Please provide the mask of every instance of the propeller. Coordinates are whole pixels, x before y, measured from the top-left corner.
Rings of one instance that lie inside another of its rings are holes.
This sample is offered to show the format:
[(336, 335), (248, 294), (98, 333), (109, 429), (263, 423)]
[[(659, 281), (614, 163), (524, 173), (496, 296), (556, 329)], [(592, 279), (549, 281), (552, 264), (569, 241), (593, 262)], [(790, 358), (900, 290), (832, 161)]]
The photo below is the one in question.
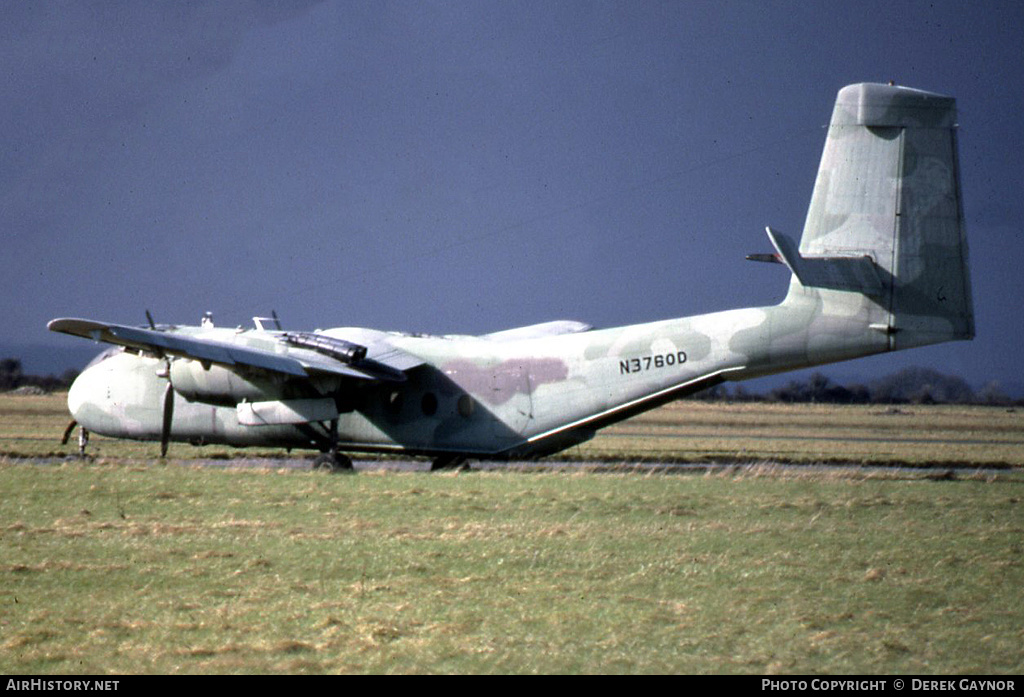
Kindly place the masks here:
[(73, 419), (69, 423), (64, 432), (61, 441), (61, 445), (66, 445), (68, 442), (71, 434), (77, 425), (77, 421)]
[(169, 370), (168, 371), (168, 382), (164, 392), (163, 407), (163, 413), (161, 435), (161, 458), (165, 458), (167, 453), (170, 436), (173, 417), (174, 389), (170, 381)]
[[(171, 432), (173, 417), (174, 391), (170, 376), (171, 358), (164, 354), (165, 368), (158, 373), (158, 377), (166, 377), (167, 385), (164, 392), (162, 412), (162, 421), (160, 441), (161, 445), (160, 458), (166, 458)], [(156, 330), (156, 325), (148, 308), (145, 313), (151, 330)]]

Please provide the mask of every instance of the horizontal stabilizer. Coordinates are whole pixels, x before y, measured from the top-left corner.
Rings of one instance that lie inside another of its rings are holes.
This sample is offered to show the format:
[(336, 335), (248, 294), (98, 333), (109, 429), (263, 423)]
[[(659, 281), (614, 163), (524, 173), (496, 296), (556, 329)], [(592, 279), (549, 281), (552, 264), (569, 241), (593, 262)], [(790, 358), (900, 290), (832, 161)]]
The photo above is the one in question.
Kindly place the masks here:
[(767, 227), (766, 231), (781, 260), (792, 272), (803, 286), (862, 293), (871, 296), (880, 296), (883, 292), (883, 284), (878, 272), (878, 267), (869, 255), (851, 256), (802, 257), (794, 240), (784, 234)]

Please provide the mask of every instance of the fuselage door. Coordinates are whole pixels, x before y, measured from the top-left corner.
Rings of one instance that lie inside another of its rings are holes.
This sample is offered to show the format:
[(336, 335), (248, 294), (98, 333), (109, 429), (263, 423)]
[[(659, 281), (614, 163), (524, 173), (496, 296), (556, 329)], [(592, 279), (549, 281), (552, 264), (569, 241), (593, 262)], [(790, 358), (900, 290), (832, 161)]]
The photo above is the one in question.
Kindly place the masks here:
[(513, 360), (504, 362), (496, 367), (491, 377), (491, 390), (487, 400), (487, 406), (497, 418), (494, 422), (495, 436), (505, 440), (518, 440), (520, 435), (525, 431), (533, 414), (529, 375), (522, 363)]

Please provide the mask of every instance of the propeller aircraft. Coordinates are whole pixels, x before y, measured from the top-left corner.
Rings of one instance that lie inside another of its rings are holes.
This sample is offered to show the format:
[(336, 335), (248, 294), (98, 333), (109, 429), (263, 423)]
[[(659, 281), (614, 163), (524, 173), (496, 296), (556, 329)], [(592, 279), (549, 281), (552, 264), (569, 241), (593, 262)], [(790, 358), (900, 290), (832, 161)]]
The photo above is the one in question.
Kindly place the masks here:
[(352, 469), (347, 452), (399, 453), (433, 458), (432, 470), (473, 460), (540, 458), (588, 440), (601, 428), (714, 385), (911, 347), (974, 338), (974, 324), (957, 159), (955, 99), (902, 86), (862, 83), (842, 88), (837, 97), (800, 243), (784, 233), (766, 228), (774, 252), (748, 258), (781, 264), (792, 272), (787, 296), (780, 304), (598, 330), (577, 321), (555, 321), (478, 336), (430, 336), (354, 328), (285, 332), (276, 320), (255, 318), (253, 329), (216, 327), (208, 316), (199, 326), (150, 325), (138, 327), (81, 319), (52, 319), (49, 329), (114, 345), (85, 368), (69, 390), (68, 406), (82, 433), (161, 442), (162, 457), (171, 441), (320, 450), (313, 467), (336, 471)]

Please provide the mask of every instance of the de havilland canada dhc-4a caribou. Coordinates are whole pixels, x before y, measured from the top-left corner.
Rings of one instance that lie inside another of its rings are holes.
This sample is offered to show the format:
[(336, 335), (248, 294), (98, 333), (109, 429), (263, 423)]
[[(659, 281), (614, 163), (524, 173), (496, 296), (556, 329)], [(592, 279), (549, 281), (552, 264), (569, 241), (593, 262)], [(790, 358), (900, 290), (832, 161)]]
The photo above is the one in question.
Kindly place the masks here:
[(170, 441), (320, 450), (313, 466), (331, 470), (352, 469), (345, 452), (398, 453), (432, 458), (435, 470), (470, 460), (528, 459), (548, 455), (590, 439), (598, 429), (725, 381), (736, 381), (884, 352), (974, 337), (974, 324), (958, 169), (955, 99), (901, 86), (863, 83), (845, 87), (838, 93), (800, 242), (768, 227), (773, 253), (750, 255), (751, 259), (782, 264), (792, 273), (788, 293), (780, 304), (597, 330), (576, 321), (556, 321), (479, 336), (429, 336), (353, 328), (289, 332), (258, 318), (253, 329), (215, 327), (208, 319), (199, 326), (128, 326), (81, 319), (54, 319), (49, 329), (116, 345), (95, 359), (72, 384), (68, 406), (82, 433), (160, 442), (163, 455)]

